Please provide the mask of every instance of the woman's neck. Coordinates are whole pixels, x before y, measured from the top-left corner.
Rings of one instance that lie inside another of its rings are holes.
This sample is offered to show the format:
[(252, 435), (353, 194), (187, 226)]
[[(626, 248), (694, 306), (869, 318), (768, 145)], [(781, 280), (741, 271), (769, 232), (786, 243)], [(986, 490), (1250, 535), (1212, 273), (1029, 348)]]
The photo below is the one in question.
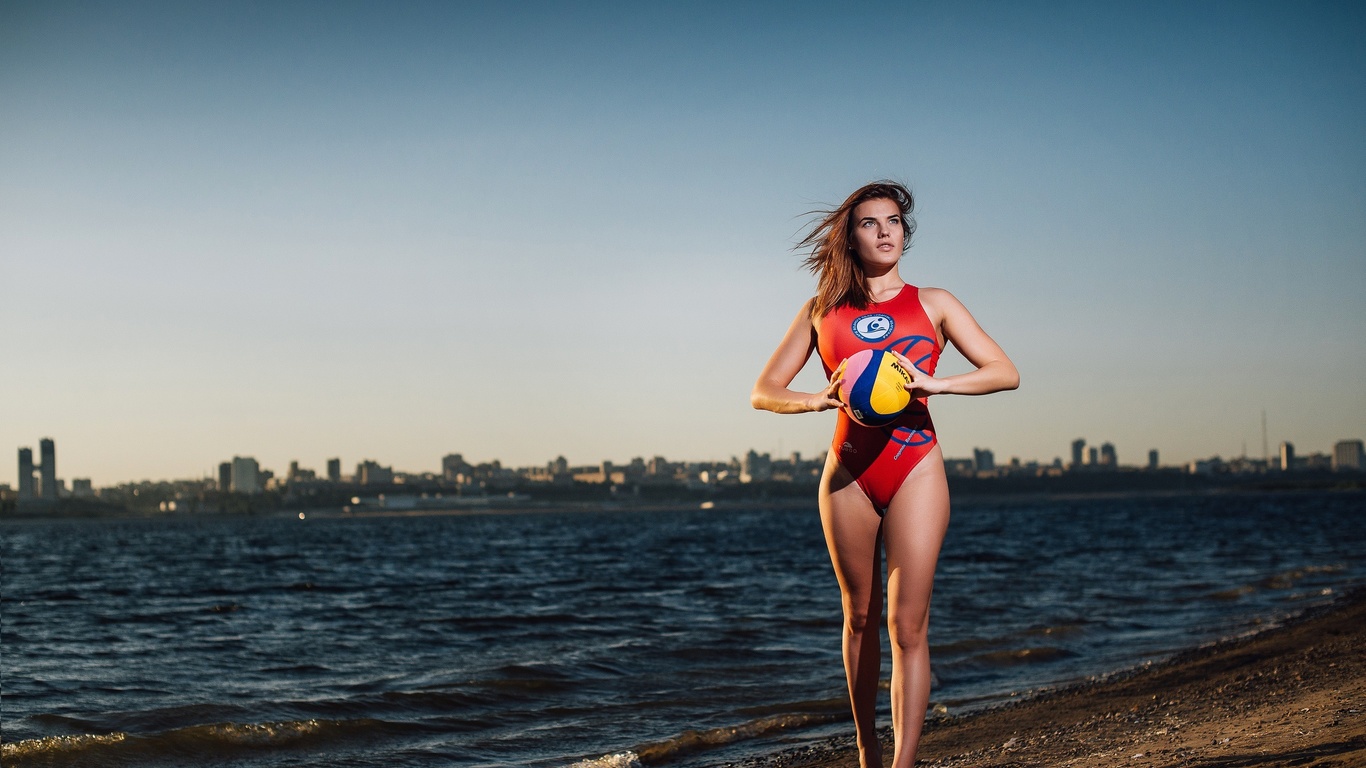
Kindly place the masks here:
[(894, 268), (880, 275), (873, 276), (871, 275), (865, 276), (865, 286), (871, 300), (875, 302), (885, 301), (895, 296), (906, 283)]

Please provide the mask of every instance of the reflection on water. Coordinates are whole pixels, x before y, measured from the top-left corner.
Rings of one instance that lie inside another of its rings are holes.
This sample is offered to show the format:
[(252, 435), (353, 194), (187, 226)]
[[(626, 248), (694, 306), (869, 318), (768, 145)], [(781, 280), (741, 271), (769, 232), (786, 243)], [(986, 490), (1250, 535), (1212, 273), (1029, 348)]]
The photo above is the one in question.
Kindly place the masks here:
[[(839, 595), (812, 504), (788, 510), (575, 513), (379, 519), (297, 518), (5, 523), (3, 527), (4, 765), (174, 765), (211, 753), (219, 765), (538, 765), (710, 764), (849, 729), (839, 650)], [(1366, 497), (1360, 492), (959, 504), (941, 558), (931, 628), (936, 702), (958, 712), (1024, 690), (1118, 669), (1294, 612), (1366, 579)]]

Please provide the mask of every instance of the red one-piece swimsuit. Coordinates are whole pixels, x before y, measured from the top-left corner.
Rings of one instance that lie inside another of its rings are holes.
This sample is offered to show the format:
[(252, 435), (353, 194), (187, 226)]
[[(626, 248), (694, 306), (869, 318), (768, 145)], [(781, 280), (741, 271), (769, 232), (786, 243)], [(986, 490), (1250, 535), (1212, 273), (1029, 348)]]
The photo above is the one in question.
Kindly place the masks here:
[[(919, 288), (906, 284), (893, 298), (859, 309), (847, 305), (835, 308), (816, 322), (817, 347), (827, 378), (844, 359), (863, 349), (895, 350), (903, 355), (921, 372), (933, 376), (941, 351), (936, 331), (919, 300)], [(854, 422), (844, 408), (840, 409), (831, 448), (842, 466), (850, 472), (880, 514), (884, 514), (893, 496), (912, 469), (933, 449), (937, 441), (925, 398), (913, 400), (893, 423), (880, 427), (867, 427)]]

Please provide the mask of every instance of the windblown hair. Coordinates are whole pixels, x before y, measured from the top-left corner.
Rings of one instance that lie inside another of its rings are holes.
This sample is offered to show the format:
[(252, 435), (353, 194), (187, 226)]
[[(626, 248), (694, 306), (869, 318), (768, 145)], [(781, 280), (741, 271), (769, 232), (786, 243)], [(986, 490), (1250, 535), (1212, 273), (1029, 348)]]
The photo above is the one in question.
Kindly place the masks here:
[(863, 268), (856, 251), (852, 218), (856, 206), (869, 200), (886, 199), (896, 203), (900, 210), (904, 235), (903, 252), (909, 248), (916, 224), (913, 217), (914, 199), (909, 189), (897, 182), (882, 180), (865, 185), (857, 190), (835, 209), (812, 211), (813, 215), (823, 216), (796, 247), (799, 251), (810, 247), (810, 253), (803, 265), (818, 276), (818, 285), (812, 308), (812, 319), (819, 318), (842, 305), (863, 309), (871, 304)]

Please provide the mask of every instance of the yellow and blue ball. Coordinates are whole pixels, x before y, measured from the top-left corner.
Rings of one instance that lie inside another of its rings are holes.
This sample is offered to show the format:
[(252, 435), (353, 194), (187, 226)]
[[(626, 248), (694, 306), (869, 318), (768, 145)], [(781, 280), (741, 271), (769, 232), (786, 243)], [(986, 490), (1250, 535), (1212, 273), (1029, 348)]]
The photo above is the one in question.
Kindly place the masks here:
[(839, 397), (852, 419), (862, 425), (872, 427), (884, 426), (894, 421), (910, 403), (911, 398), (906, 386), (912, 379), (899, 360), (889, 352), (882, 350), (865, 349), (855, 353), (842, 362), (831, 378), (843, 377), (843, 382), (839, 388)]

